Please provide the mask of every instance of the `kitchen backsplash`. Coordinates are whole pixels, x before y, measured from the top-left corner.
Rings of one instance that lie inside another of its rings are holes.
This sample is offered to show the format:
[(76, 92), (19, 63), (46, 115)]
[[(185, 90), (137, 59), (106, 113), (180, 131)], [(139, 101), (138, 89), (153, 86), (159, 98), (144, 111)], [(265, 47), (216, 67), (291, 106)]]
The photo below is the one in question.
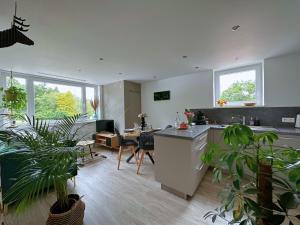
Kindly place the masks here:
[(296, 115), (300, 113), (300, 107), (264, 107), (242, 108), (229, 108), (223, 107), (225, 108), (220, 108), (198, 109), (191, 109), (191, 111), (195, 112), (200, 110), (204, 113), (206, 117), (208, 117), (209, 121), (215, 122), (219, 124), (228, 124), (232, 123), (232, 116), (246, 116), (246, 124), (249, 124), (250, 117), (257, 117), (260, 121), (261, 126), (285, 127), (294, 127), (296, 123), (282, 123), (282, 117), (291, 117), (296, 119)]

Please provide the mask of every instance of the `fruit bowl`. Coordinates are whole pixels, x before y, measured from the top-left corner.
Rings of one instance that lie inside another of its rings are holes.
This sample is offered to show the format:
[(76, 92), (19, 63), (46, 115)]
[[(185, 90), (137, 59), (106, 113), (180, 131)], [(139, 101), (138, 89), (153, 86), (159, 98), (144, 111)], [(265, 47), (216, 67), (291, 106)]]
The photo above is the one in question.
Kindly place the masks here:
[(249, 106), (247, 107), (255, 106), (257, 104), (254, 102), (250, 102), (248, 103), (244, 103), (244, 106)]

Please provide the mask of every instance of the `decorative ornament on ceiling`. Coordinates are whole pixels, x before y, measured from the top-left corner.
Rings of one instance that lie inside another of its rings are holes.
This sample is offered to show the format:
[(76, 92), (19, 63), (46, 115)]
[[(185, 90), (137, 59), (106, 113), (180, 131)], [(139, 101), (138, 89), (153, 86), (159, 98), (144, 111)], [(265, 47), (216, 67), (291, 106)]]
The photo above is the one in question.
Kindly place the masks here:
[(17, 17), (16, 12), (17, 14), (17, 3), (15, 3), (15, 14), (14, 14), (12, 23), (11, 28), (3, 31), (0, 31), (0, 48), (10, 47), (16, 43), (20, 43), (26, 45), (34, 45), (34, 42), (29, 38), (23, 34), (29, 30), (29, 24), (25, 24), (26, 20), (20, 17)]

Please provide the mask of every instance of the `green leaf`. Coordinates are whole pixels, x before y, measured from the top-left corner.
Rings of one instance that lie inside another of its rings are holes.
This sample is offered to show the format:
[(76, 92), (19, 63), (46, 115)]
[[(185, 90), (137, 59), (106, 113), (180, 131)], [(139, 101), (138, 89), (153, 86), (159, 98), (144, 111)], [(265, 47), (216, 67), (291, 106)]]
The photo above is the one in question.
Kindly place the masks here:
[(233, 163), (235, 160), (238, 154), (237, 152), (234, 152), (230, 154), (226, 157), (226, 162), (228, 166), (229, 170), (231, 170)]
[(216, 221), (217, 215), (214, 215), (212, 218), (212, 222), (214, 223)]
[(246, 164), (249, 169), (253, 172), (256, 173), (257, 171), (257, 166), (256, 159), (253, 158), (249, 156), (245, 156)]
[(237, 210), (233, 210), (233, 217), (235, 221), (238, 221), (242, 218), (243, 214), (241, 209), (235, 209)]
[(290, 181), (292, 182), (296, 182), (299, 178), (300, 180), (300, 168), (295, 168), (297, 169), (293, 169), (290, 171), (289, 172), (288, 176)]
[(257, 194), (257, 189), (255, 188), (246, 188), (248, 189), (244, 190), (244, 193), (247, 194)]
[(293, 209), (297, 208), (300, 203), (300, 199), (299, 199), (298, 195), (291, 192), (287, 192), (279, 196), (281, 204), (287, 209)]
[(236, 162), (236, 169), (237, 173), (239, 176), (239, 177), (243, 178), (244, 174), (243, 165), (241, 159), (237, 159)]
[(234, 187), (238, 190), (240, 190), (240, 181), (238, 179), (234, 181), (233, 182)]
[(285, 216), (283, 215), (274, 215), (272, 216), (271, 216), (270, 220), (272, 225), (279, 225), (283, 223), (285, 219)]
[(242, 221), (239, 225), (247, 225), (248, 220), (246, 219)]
[(251, 210), (252, 210), (257, 213), (261, 212), (260, 211), (260, 208), (258, 204), (256, 202), (249, 198), (245, 197), (244, 199), (247, 204)]

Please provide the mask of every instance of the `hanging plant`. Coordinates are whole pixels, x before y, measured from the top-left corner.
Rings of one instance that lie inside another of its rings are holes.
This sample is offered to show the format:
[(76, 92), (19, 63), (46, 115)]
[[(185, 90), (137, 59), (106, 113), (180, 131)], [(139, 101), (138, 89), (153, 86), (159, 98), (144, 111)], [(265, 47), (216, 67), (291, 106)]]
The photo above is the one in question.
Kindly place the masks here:
[(11, 78), (11, 84), (9, 88), (5, 90), (2, 98), (3, 103), (2, 103), (4, 108), (6, 108), (10, 110), (11, 115), (13, 115), (14, 112), (20, 112), (20, 111), (25, 109), (27, 101), (27, 96), (25, 90), (17, 87), (12, 84), (12, 76)]

